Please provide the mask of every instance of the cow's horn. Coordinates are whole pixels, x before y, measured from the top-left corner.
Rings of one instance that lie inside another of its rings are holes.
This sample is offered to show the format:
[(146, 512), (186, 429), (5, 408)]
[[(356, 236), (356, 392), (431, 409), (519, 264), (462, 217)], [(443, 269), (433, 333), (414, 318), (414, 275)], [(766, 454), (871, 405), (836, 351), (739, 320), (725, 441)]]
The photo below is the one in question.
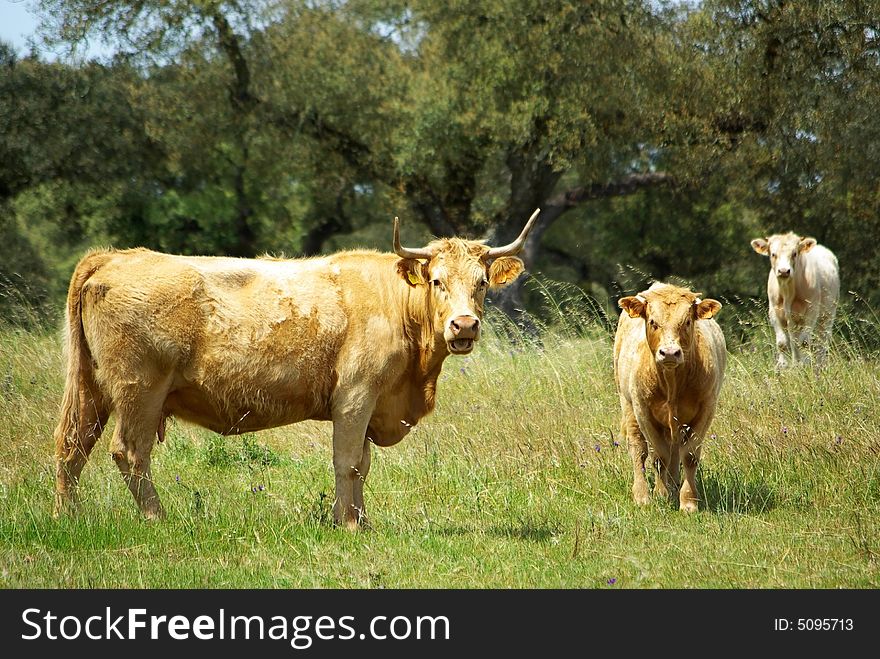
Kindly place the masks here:
[(393, 224), (393, 246), (395, 253), (403, 258), (414, 259), (430, 259), (433, 255), (433, 251), (426, 248), (414, 249), (401, 247), (399, 233), (399, 218), (395, 216)]
[(525, 241), (535, 222), (541, 208), (537, 208), (529, 219), (521, 233), (517, 239), (507, 245), (493, 248), (491, 248), (485, 258), (497, 258), (503, 256), (515, 255), (521, 251), (524, 245)]

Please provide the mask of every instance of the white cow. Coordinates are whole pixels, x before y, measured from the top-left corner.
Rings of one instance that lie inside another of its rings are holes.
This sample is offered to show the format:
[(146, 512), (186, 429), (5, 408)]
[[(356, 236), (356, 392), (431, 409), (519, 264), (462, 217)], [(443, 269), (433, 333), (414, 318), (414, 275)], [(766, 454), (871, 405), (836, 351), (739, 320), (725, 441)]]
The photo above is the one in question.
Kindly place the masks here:
[(837, 258), (831, 251), (810, 237), (802, 237), (790, 232), (752, 240), (751, 245), (757, 253), (769, 256), (771, 266), (768, 278), (767, 289), (770, 322), (775, 331), (777, 350), (777, 370), (784, 368), (791, 363), (809, 363), (812, 355), (814, 366), (820, 366), (824, 363), (838, 304), (840, 284)]

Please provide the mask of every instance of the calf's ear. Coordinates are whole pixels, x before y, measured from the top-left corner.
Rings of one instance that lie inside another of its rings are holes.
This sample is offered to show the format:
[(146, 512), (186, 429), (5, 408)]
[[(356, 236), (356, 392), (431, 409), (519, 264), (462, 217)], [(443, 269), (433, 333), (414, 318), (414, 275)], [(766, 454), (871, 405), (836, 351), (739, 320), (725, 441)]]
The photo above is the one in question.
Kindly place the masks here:
[(808, 251), (814, 247), (817, 243), (816, 239), (811, 237), (807, 237), (801, 239), (798, 244), (798, 253), (804, 253)]
[(766, 239), (762, 238), (756, 238), (751, 241), (751, 245), (755, 252), (759, 254), (765, 255), (769, 255), (769, 245)]
[(489, 282), (491, 288), (501, 288), (513, 282), (524, 270), (524, 264), (522, 260), (517, 257), (499, 257), (493, 261), (489, 268)]
[(427, 264), (415, 259), (400, 259), (397, 263), (397, 272), (406, 283), (413, 287), (426, 283), (427, 279)]
[(643, 317), (646, 309), (646, 300), (640, 296), (628, 296), (618, 300), (619, 307), (627, 312), (630, 317), (635, 318)]
[(719, 312), (722, 307), (721, 303), (713, 299), (700, 300), (698, 297), (694, 304), (697, 319), (709, 319)]

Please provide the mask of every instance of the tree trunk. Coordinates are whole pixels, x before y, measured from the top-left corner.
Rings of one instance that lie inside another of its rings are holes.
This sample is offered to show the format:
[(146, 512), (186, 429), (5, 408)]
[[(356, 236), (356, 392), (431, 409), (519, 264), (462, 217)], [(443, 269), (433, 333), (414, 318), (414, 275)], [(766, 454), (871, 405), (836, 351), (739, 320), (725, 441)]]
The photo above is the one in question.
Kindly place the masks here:
[[(565, 213), (573, 208), (589, 201), (608, 197), (629, 195), (646, 188), (672, 184), (675, 179), (669, 174), (662, 171), (640, 174), (631, 174), (611, 183), (593, 183), (568, 190), (548, 198), (538, 199), (536, 195), (521, 195), (517, 200), (519, 207), (501, 217), (496, 225), (496, 231), (491, 240), (491, 245), (502, 245), (514, 240), (522, 230), (525, 221), (537, 207), (542, 209), (520, 255), (528, 270), (536, 263), (540, 252), (541, 239), (548, 228)], [(522, 288), (527, 280), (525, 275), (503, 289), (492, 293), (491, 302), (499, 308), (521, 329), (531, 334), (536, 330), (534, 325), (522, 305)], [(545, 176), (543, 180), (546, 186), (551, 181), (556, 182), (559, 176)]]
[(210, 19), (216, 31), (219, 45), (226, 56), (233, 71), (233, 77), (228, 86), (229, 99), (235, 123), (235, 140), (239, 155), (238, 162), (233, 163), (235, 171), (233, 185), (235, 196), (235, 208), (233, 221), (235, 242), (227, 251), (231, 256), (253, 257), (256, 251), (256, 236), (251, 223), (253, 209), (246, 186), (246, 172), (248, 167), (249, 151), (248, 131), (251, 117), (258, 101), (250, 90), (250, 73), (247, 61), (241, 47), (240, 40), (227, 19), (215, 3), (207, 3), (203, 10)]

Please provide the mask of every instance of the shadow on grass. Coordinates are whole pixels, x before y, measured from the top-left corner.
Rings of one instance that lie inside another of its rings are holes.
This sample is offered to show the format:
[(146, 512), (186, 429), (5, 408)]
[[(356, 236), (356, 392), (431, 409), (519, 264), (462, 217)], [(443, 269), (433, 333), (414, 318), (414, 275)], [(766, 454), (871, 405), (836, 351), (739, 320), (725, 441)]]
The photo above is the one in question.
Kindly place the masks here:
[(776, 495), (772, 487), (761, 481), (743, 479), (739, 474), (719, 474), (709, 473), (702, 475), (698, 484), (698, 490), (702, 497), (701, 509), (717, 513), (753, 514), (768, 512), (777, 506)]
[(490, 526), (484, 530), (465, 526), (437, 526), (432, 530), (437, 534), (447, 536), (463, 536), (483, 533), (500, 538), (522, 540), (541, 543), (550, 541), (553, 536), (559, 534), (560, 530), (556, 525), (526, 522)]

